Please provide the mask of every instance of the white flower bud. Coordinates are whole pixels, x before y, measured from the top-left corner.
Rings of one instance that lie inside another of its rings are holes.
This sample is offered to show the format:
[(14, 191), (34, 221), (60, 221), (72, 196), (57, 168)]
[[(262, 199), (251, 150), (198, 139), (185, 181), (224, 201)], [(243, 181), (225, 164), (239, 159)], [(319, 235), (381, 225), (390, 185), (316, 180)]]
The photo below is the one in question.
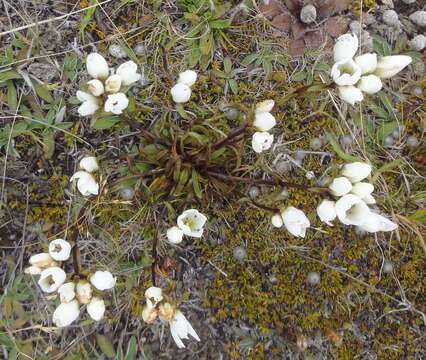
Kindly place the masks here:
[(97, 171), (99, 168), (96, 157), (90, 156), (86, 157), (85, 157), (80, 160), (79, 167), (83, 170), (90, 173)]
[(101, 291), (110, 289), (114, 287), (116, 282), (116, 278), (108, 271), (96, 271), (92, 276), (91, 274), (90, 280), (91, 284), (96, 288)]
[(99, 191), (99, 185), (96, 181), (94, 177), (89, 173), (84, 171), (76, 171), (78, 172), (74, 173), (70, 180), (70, 182), (77, 180), (77, 187), (80, 192), (83, 196), (98, 195)]
[(274, 139), (274, 135), (267, 133), (269, 132), (255, 132), (252, 137), (252, 147), (253, 149), (256, 153), (260, 153), (267, 150), (271, 148)]
[(153, 287), (155, 286), (148, 288), (145, 292), (144, 297), (145, 295), (146, 301), (148, 306), (153, 307), (163, 300), (162, 291), (162, 289), (158, 287)]
[(342, 168), (342, 175), (343, 175), (349, 179), (352, 183), (356, 183), (368, 177), (372, 170), (371, 166), (369, 164), (362, 162), (352, 162), (354, 163), (349, 163), (344, 165)]
[(29, 262), (32, 265), (41, 269), (48, 268), (46, 267), (56, 266), (57, 264), (51, 256), (47, 253), (40, 253), (34, 255), (30, 257)]
[(114, 94), (108, 95), (107, 99), (104, 105), (104, 111), (106, 112), (110, 112), (117, 115), (122, 114), (123, 110), (124, 110), (128, 107), (129, 101), (127, 97), (124, 93), (116, 93)]
[(336, 217), (337, 216), (335, 208), (335, 202), (333, 201), (328, 200), (324, 199), (317, 208), (317, 214), (321, 221), (325, 223), (330, 226), (333, 226), (332, 222)]
[(275, 118), (271, 113), (267, 112), (263, 112), (259, 113), (255, 113), (255, 119), (253, 123), (254, 127), (261, 132), (265, 132), (271, 130), (276, 124), (276, 120)]
[(373, 212), (370, 212), (370, 214), (360, 226), (361, 229), (368, 232), (373, 233), (381, 231), (386, 231), (384, 232), (396, 230), (395, 229), (399, 226), (397, 224), (391, 221), (383, 216)]
[(178, 226), (173, 226), (167, 230), (167, 238), (169, 242), (173, 244), (177, 244), (182, 242), (184, 233), (183, 232)]
[(137, 73), (137, 64), (132, 61), (127, 61), (119, 66), (117, 69), (116, 74), (120, 76), (121, 78), (121, 84), (125, 86), (128, 86), (140, 80), (141, 78), (141, 74)]
[(58, 288), (58, 293), (60, 297), (60, 300), (63, 304), (64, 302), (66, 303), (72, 301), (75, 297), (75, 293), (74, 288), (75, 290), (75, 284), (72, 282), (68, 282), (63, 284)]
[(43, 292), (50, 293), (55, 292), (64, 282), (66, 278), (66, 273), (60, 268), (55, 266), (46, 269), (41, 272), (40, 277), (38, 283)]
[(336, 62), (340, 61), (344, 59), (349, 59), (353, 58), (357, 51), (358, 47), (358, 37), (354, 34), (344, 34), (339, 37), (336, 42), (334, 46), (334, 61)]
[(121, 75), (115, 74), (108, 77), (105, 82), (105, 91), (108, 93), (117, 93), (120, 89), (122, 81), (122, 80), (120, 76)]
[(361, 69), (362, 75), (373, 72), (376, 68), (377, 64), (377, 54), (375, 53), (366, 53), (359, 56), (355, 57), (354, 61)]
[(76, 288), (76, 297), (78, 301), (82, 304), (88, 304), (90, 301), (92, 297), (92, 288), (90, 284), (86, 281), (81, 280), (77, 283)]
[(79, 314), (79, 303), (75, 300), (68, 302), (64, 302), (59, 305), (56, 309), (53, 314), (53, 323), (58, 327), (64, 327), (68, 326), (78, 318)]
[(103, 299), (97, 297), (93, 297), (91, 301), (88, 303), (86, 308), (89, 315), (92, 319), (96, 321), (100, 321), (103, 317), (105, 312), (105, 304)]
[(189, 87), (190, 87), (196, 82), (197, 78), (197, 74), (195, 71), (191, 70), (187, 70), (185, 71), (180, 73), (178, 79), (177, 83), (181, 83), (186, 85)]
[(366, 197), (371, 194), (374, 190), (374, 186), (372, 184), (365, 182), (359, 182), (354, 184), (351, 190), (351, 193), (361, 198), (362, 199)]
[(101, 55), (97, 53), (92, 53), (87, 56), (86, 63), (87, 73), (88, 71), (89, 75), (96, 79), (104, 79), (108, 77), (109, 71), (108, 65), (104, 57)]
[(352, 105), (363, 100), (363, 95), (361, 90), (354, 86), (339, 86), (338, 88), (339, 96), (342, 100)]
[(185, 84), (182, 83), (178, 83), (172, 87), (170, 92), (173, 100), (176, 103), (184, 103), (188, 102), (191, 96), (191, 90), (189, 86)]
[(93, 96), (97, 97), (103, 94), (104, 92), (104, 86), (102, 82), (100, 80), (96, 79), (93, 79), (87, 82), (88, 88), (88, 89)]
[(382, 82), (380, 78), (375, 75), (365, 75), (367, 76), (362, 76), (360, 80), (357, 85), (358, 88), (362, 91), (368, 94), (374, 94), (378, 92), (382, 89)]
[(332, 182), (329, 186), (329, 188), (334, 196), (342, 196), (350, 192), (352, 188), (352, 185), (350, 181), (345, 177), (336, 177), (338, 178), (334, 178)]
[(402, 55), (397, 55), (393, 56), (387, 56), (379, 58), (376, 69), (375, 68), (374, 75), (384, 79), (392, 77), (398, 73), (402, 70), (412, 62), (412, 58), (410, 56)]
[(275, 101), (271, 99), (269, 99), (261, 102), (257, 103), (255, 111), (257, 113), (266, 113), (271, 112), (275, 104)]
[(99, 106), (98, 101), (96, 97), (92, 95), (79, 90), (76, 95), (78, 99), (78, 100), (82, 101), (82, 103), (78, 109), (78, 111), (79, 115), (83, 116), (87, 116), (92, 115), (99, 109)]
[(281, 214), (274, 214), (271, 218), (271, 222), (274, 227), (279, 228), (283, 226), (284, 224)]
[(304, 213), (304, 212), (296, 208), (290, 206), (281, 214), (282, 216), (284, 225), (289, 232), (293, 235), (297, 237), (305, 237), (306, 229), (310, 227), (310, 222)]

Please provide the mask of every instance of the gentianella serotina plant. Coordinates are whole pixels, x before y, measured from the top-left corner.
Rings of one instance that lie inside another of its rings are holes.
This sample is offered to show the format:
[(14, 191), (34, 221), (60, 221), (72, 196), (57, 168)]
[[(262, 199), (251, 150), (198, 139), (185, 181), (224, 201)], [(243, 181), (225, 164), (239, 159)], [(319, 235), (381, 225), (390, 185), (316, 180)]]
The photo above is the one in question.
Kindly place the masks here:
[[(55, 325), (60, 328), (71, 325), (80, 315), (80, 305), (86, 305), (86, 309), (91, 319), (95, 321), (100, 321), (104, 316), (106, 308), (104, 300), (101, 297), (101, 292), (111, 289), (115, 286), (116, 278), (108, 271), (97, 271), (88, 277), (88, 280), (83, 280), (81, 273), (76, 281), (64, 271), (61, 264), (69, 259), (72, 248), (70, 243), (63, 239), (55, 239), (49, 243), (48, 253), (42, 253), (31, 256), (29, 260), (30, 266), (25, 269), (25, 273), (35, 276), (39, 276), (38, 284), (41, 290), (48, 294), (54, 294), (53, 298), (59, 298), (59, 304), (53, 313), (52, 320)], [(92, 296), (96, 290), (98, 296)]]
[(329, 187), (330, 193), (335, 199), (325, 199), (317, 206), (317, 214), (321, 221), (332, 227), (332, 223), (337, 217), (343, 225), (354, 225), (367, 232), (373, 233), (381, 231), (394, 231), (398, 225), (384, 216), (370, 209), (368, 205), (375, 204), (376, 201), (372, 194), (374, 190), (374, 186), (366, 180), (372, 170), (371, 166), (367, 163), (361, 162), (352, 162), (344, 165), (341, 170), (341, 175), (333, 179)]
[(170, 303), (165, 301), (162, 293), (162, 289), (157, 287), (150, 287), (145, 292), (146, 303), (142, 312), (142, 318), (147, 324), (151, 324), (155, 322), (157, 318), (169, 324), (171, 335), (178, 348), (185, 348), (185, 343), (181, 340), (187, 340), (190, 336), (200, 342), (200, 338), (190, 323), (182, 312)]
[(412, 57), (405, 55), (400, 55), (379, 57), (376, 53), (367, 53), (355, 56), (358, 50), (358, 37), (354, 34), (344, 34), (339, 37), (334, 46), (334, 64), (331, 70), (331, 76), (334, 82), (337, 86), (339, 97), (346, 102), (352, 105), (363, 100), (364, 94), (374, 94), (380, 91), (383, 87), (382, 80), (387, 79), (392, 77), (401, 71), (412, 62)]
[(180, 103), (184, 103), (188, 102), (191, 96), (192, 92), (191, 88), (195, 83), (197, 79), (197, 73), (192, 70), (187, 70), (180, 73), (178, 77), (177, 83), (172, 87), (170, 91), (173, 101), (178, 104)]
[(83, 196), (98, 195), (99, 193), (99, 185), (92, 173), (98, 171), (99, 167), (96, 157), (89, 156), (81, 159), (79, 163), (79, 170), (72, 175), (70, 182), (76, 181), (78, 190)]
[(110, 69), (106, 60), (103, 56), (97, 53), (92, 53), (87, 56), (86, 63), (86, 67), (88, 74), (93, 78), (86, 83), (87, 91), (78, 90), (76, 95), (81, 104), (78, 109), (79, 116), (89, 116), (94, 115), (97, 111), (102, 109), (104, 112), (119, 115), (128, 107), (129, 101), (125, 93), (129, 88), (133, 84), (141, 79), (141, 74), (137, 72), (137, 64), (132, 61), (128, 61), (120, 65), (116, 70)]

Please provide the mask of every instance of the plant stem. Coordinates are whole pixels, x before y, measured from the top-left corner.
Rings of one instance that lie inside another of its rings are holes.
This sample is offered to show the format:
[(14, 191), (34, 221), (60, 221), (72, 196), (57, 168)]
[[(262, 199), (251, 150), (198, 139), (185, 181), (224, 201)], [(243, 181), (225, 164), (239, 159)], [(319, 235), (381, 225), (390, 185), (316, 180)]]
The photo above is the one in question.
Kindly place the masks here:
[(231, 140), (237, 137), (245, 132), (248, 126), (248, 124), (247, 123), (242, 126), (233, 130), (229, 133), (227, 137), (219, 141), (212, 145), (211, 149), (213, 150), (221, 147), (230, 143), (231, 143)]
[(77, 219), (73, 226), (73, 230), (71, 235), (71, 239), (73, 243), (72, 252), (73, 263), (74, 271), (75, 275), (80, 275), (80, 252), (78, 244), (78, 228), (81, 224), (83, 219), (83, 214), (86, 208), (86, 206), (82, 206), (82, 207), (79, 212)]

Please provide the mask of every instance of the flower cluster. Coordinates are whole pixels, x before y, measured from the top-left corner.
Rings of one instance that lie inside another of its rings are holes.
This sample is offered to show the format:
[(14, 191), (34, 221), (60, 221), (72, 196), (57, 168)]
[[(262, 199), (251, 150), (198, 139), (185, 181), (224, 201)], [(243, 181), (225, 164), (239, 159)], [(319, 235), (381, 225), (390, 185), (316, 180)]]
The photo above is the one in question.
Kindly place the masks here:
[(176, 344), (180, 348), (184, 348), (185, 346), (182, 339), (189, 339), (188, 335), (190, 335), (199, 342), (201, 340), (191, 325), (181, 311), (168, 302), (163, 302), (163, 297), (161, 288), (155, 287), (150, 287), (145, 292), (146, 304), (142, 312), (142, 318), (146, 323), (151, 324), (158, 318), (163, 321), (169, 323), (171, 334)]
[(92, 296), (93, 290), (92, 286), (98, 290), (102, 291), (113, 288), (116, 280), (110, 272), (106, 271), (97, 271), (88, 278), (90, 282), (83, 280), (65, 282), (67, 281), (67, 275), (64, 270), (60, 267), (60, 263), (69, 259), (71, 251), (71, 247), (70, 243), (62, 239), (57, 239), (50, 242), (48, 253), (41, 253), (33, 255), (29, 260), (30, 266), (24, 270), (28, 274), (40, 276), (38, 283), (43, 292), (50, 294), (57, 292), (59, 296), (60, 303), (54, 312), (52, 320), (57, 327), (64, 327), (69, 325), (77, 319), (80, 313), (80, 305), (86, 305), (87, 312), (93, 320), (98, 321), (102, 319), (105, 311), (105, 304), (103, 299), (98, 296)]
[(341, 176), (334, 178), (329, 187), (331, 194), (338, 199), (337, 201), (324, 199), (317, 208), (317, 214), (322, 221), (331, 226), (333, 220), (337, 217), (344, 225), (354, 225), (367, 232), (390, 231), (397, 229), (397, 225), (383, 216), (371, 210), (367, 205), (377, 203), (372, 195), (374, 187), (371, 183), (364, 181), (369, 175), (371, 171), (371, 167), (368, 163), (355, 162), (344, 165), (341, 172)]
[(306, 229), (310, 227), (310, 221), (306, 216), (303, 211), (291, 206), (280, 213), (273, 215), (271, 219), (272, 225), (275, 227), (280, 228), (284, 225), (287, 230), (294, 236), (299, 237), (305, 237), (306, 233)]
[(80, 170), (74, 173), (70, 180), (72, 182), (77, 180), (77, 187), (80, 192), (83, 196), (98, 195), (99, 191), (99, 185), (93, 175), (91, 174), (99, 169), (97, 161), (95, 157), (89, 156), (91, 157), (85, 157), (80, 161), (79, 166)]
[(335, 63), (331, 70), (331, 75), (334, 81), (338, 86), (339, 97), (346, 102), (352, 105), (363, 100), (364, 96), (363, 93), (372, 94), (376, 93), (382, 89), (382, 79), (387, 79), (395, 75), (412, 62), (412, 57), (404, 55), (388, 56), (378, 58), (376, 53), (366, 53), (354, 58), (358, 48), (358, 37), (354, 34), (344, 34), (338, 38), (334, 46), (334, 59)]
[(276, 120), (274, 116), (270, 113), (272, 110), (275, 104), (274, 100), (266, 100), (261, 102), (256, 105), (255, 114), (253, 125), (258, 131), (253, 134), (252, 139), (252, 148), (256, 153), (260, 153), (269, 149), (272, 145), (274, 139), (273, 135), (268, 132), (270, 130), (276, 125)]
[(167, 231), (167, 238), (170, 243), (177, 244), (182, 242), (184, 235), (191, 237), (200, 238), (203, 233), (203, 228), (207, 220), (206, 216), (201, 213), (195, 209), (190, 209), (182, 212), (182, 214), (178, 216), (177, 221), (177, 226), (170, 227)]
[(191, 88), (197, 80), (197, 73), (191, 70), (187, 70), (180, 73), (178, 79), (177, 83), (172, 87), (170, 91), (172, 96), (173, 101), (176, 103), (184, 103), (188, 102), (191, 96)]
[(112, 68), (111, 71), (104, 57), (97, 53), (90, 53), (86, 60), (86, 66), (88, 74), (94, 79), (87, 82), (87, 92), (79, 90), (76, 95), (78, 99), (82, 103), (78, 109), (78, 113), (82, 116), (87, 116), (92, 115), (103, 106), (103, 110), (108, 113), (119, 115), (127, 108), (129, 101), (125, 93), (130, 85), (140, 80), (141, 74), (137, 73), (137, 65), (132, 61), (128, 61), (120, 65), (115, 72)]

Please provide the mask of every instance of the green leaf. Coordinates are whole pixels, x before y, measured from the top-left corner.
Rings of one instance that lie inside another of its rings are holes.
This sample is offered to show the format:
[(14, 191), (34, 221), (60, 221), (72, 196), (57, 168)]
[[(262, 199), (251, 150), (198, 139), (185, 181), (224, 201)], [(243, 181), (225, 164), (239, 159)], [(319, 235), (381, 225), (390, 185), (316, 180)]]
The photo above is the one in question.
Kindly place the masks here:
[(98, 345), (101, 350), (107, 357), (112, 358), (115, 356), (115, 351), (113, 346), (109, 339), (105, 336), (101, 334), (96, 334), (96, 338), (97, 342)]
[(49, 103), (52, 103), (54, 100), (52, 96), (50, 91), (48, 89), (44, 84), (41, 84), (36, 81), (32, 81), (33, 86), (36, 93), (40, 98)]
[(388, 56), (392, 54), (391, 48), (387, 42), (384, 38), (377, 35), (373, 35), (373, 48), (379, 55), (384, 56)]
[(212, 29), (224, 29), (228, 28), (231, 24), (231, 20), (229, 19), (222, 19), (224, 20), (218, 19), (219, 20), (214, 20), (208, 23)]
[(243, 66), (247, 66), (256, 60), (259, 56), (259, 54), (249, 54), (243, 59), (241, 63)]
[(213, 52), (214, 42), (213, 34), (210, 32), (201, 38), (200, 43), (200, 47), (201, 55), (208, 56)]
[(230, 88), (232, 92), (236, 95), (238, 94), (238, 84), (236, 80), (232, 79), (230, 79), (229, 81), (228, 79), (228, 83)]
[(43, 137), (43, 146), (44, 156), (46, 159), (50, 159), (53, 156), (55, 148), (55, 141), (53, 131), (48, 131)]
[(137, 343), (136, 338), (135, 336), (131, 336), (130, 340), (129, 340), (126, 353), (125, 358), (124, 360), (134, 360), (136, 359), (137, 349)]
[(108, 129), (112, 127), (121, 120), (120, 119), (118, 116), (106, 116), (104, 117), (96, 118), (92, 124), (92, 127), (97, 130)]
[(326, 137), (333, 149), (340, 158), (346, 161), (351, 162), (356, 161), (360, 161), (360, 159), (358, 158), (345, 153), (341, 148), (336, 139), (333, 133), (326, 133)]
[(412, 220), (425, 224), (426, 224), (426, 209), (424, 208), (418, 210), (412, 214), (407, 217), (411, 220)]
[(200, 184), (199, 179), (198, 173), (193, 168), (192, 173), (192, 182), (194, 191), (196, 195), (199, 199), (202, 199), (202, 192)]
[(230, 73), (232, 70), (232, 63), (230, 58), (229, 57), (225, 57), (224, 60), (224, 69), (225, 73)]
[(17, 93), (16, 89), (12, 80), (8, 80), (7, 83), (8, 90), (7, 93), (7, 101), (8, 105), (11, 110), (16, 110), (18, 105)]
[[(96, 7), (92, 7), (87, 10), (86, 11), (80, 23), (79, 29), (82, 36), (84, 35), (84, 31), (85, 29), (92, 19), (96, 10)], [(89, 6), (92, 5), (96, 4), (98, 2), (95, 0), (90, 0), (89, 2)]]
[(384, 139), (394, 131), (398, 127), (398, 123), (397, 121), (385, 122), (383, 121), (379, 126), (377, 129), (376, 134), (376, 139), (378, 143), (383, 144)]
[(10, 71), (5, 71), (0, 73), (0, 83), (8, 81), (9, 80), (22, 78), (21, 77), (17, 72), (13, 70), (8, 70)]
[(394, 114), (394, 110), (391, 101), (387, 95), (382, 91), (381, 90), (378, 94), (380, 100), (383, 105), (388, 113), (390, 115)]

